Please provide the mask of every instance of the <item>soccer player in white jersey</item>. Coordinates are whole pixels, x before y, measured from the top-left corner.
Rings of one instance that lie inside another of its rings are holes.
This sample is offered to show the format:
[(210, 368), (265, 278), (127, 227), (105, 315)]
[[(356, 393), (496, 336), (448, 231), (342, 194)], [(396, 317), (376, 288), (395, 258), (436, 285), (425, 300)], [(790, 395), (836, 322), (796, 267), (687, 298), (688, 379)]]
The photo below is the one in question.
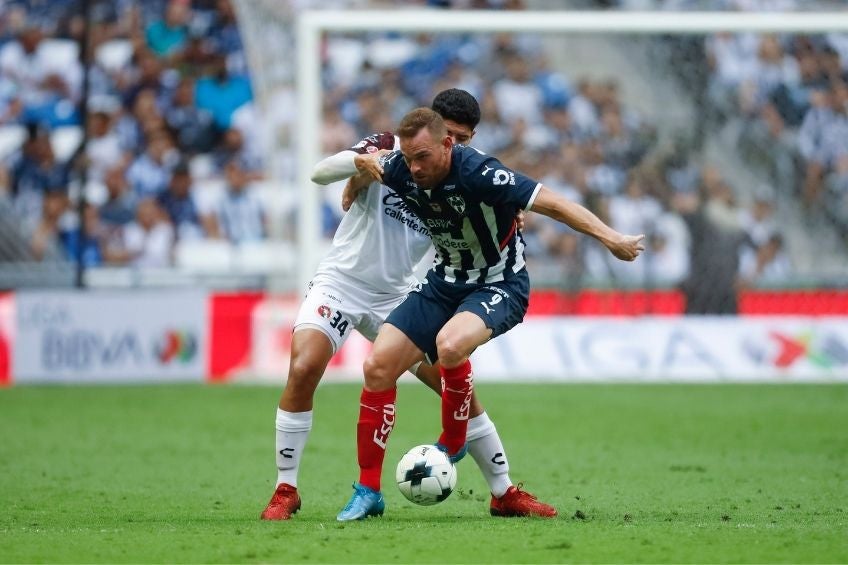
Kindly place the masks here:
[[(280, 400), (276, 418), (276, 459), (278, 474), (276, 490), (261, 517), (270, 520), (287, 520), (302, 506), (297, 486), (298, 469), (312, 423), (313, 394), (331, 358), (354, 329), (373, 341), (385, 318), (418, 283), (413, 273), (415, 267), (432, 248), (429, 232), (393, 191), (378, 183), (374, 183), (353, 202), (335, 234), (331, 250), (319, 265), (295, 322), (289, 376)], [(469, 449), (493, 492), (489, 512), (496, 516), (556, 516), (556, 510), (511, 483), (506, 454), (496, 428), (474, 396), (471, 400), (468, 428)], [(384, 133), (368, 137), (349, 150), (343, 151), (320, 162), (313, 171), (313, 182), (325, 184), (347, 178), (362, 170), (372, 170), (377, 165), (376, 156), (380, 151), (397, 149), (397, 140), (392, 133)], [(444, 116), (452, 137), (458, 144), (469, 141), (481, 116), (477, 101), (465, 91), (450, 88), (436, 96), (432, 107)], [(439, 369), (426, 363), (412, 368), (420, 380), (441, 394)]]
[(538, 182), (467, 145), (454, 145), (443, 117), (429, 108), (420, 108), (406, 114), (398, 128), (400, 149), (379, 159), (383, 172), (376, 179), (395, 191), (429, 231), (436, 250), (436, 260), (422, 283), (385, 319), (364, 366), (365, 382), (360, 399), (357, 445), (360, 472), (352, 497), (336, 517), (340, 521), (359, 520), (384, 513), (385, 504), (379, 486), (386, 446), (395, 420), (396, 381), (405, 368), (426, 358), (432, 363), (439, 359), (442, 382), (442, 433), (435, 444), (455, 462), (464, 456), (468, 448), (467, 435), (469, 404), (474, 390), (469, 356), (478, 346), (521, 323), (529, 303), (530, 285), (524, 259), (524, 240), (514, 218), (518, 210), (534, 210), (600, 240), (617, 259), (633, 260), (644, 250), (643, 235), (623, 235), (610, 228), (588, 210), (560, 196)]

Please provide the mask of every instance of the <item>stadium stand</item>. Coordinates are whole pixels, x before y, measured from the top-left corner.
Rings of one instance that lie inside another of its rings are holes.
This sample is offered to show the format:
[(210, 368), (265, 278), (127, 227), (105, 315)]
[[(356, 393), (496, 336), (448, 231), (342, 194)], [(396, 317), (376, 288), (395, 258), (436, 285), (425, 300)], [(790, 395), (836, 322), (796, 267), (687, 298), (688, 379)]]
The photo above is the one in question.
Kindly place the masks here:
[[(484, 116), (473, 144), (589, 207), (619, 230), (649, 234), (647, 260), (633, 264), (612, 263), (594, 242), (530, 216), (525, 233), (535, 282), (565, 288), (683, 288), (692, 312), (734, 312), (739, 288), (827, 283), (844, 278), (848, 221), (848, 39), (834, 34), (822, 37), (731, 35), (685, 38), (590, 38), (592, 48), (575, 53), (571, 38), (484, 34), (458, 35), (336, 34), (326, 39), (323, 151), (333, 153), (372, 132), (390, 130), (406, 110), (428, 103), (441, 88), (462, 87), (480, 99)], [(271, 147), (259, 124), (268, 120), (284, 130), (296, 115), (283, 92), (266, 113), (256, 99), (266, 77), (248, 74), (249, 51), (242, 40), (234, 3), (227, 0), (160, 0), (142, 3), (94, 1), (86, 152), (79, 154), (83, 70), (78, 56), (82, 30), (79, 2), (5, 2), (0, 10), (0, 253), (19, 275), (1, 278), (5, 287), (43, 280), (43, 272), (61, 272), (51, 284), (65, 284), (81, 250), (86, 267), (167, 271), (205, 275), (250, 275), (245, 284), (292, 265), (295, 198), (265, 177), (267, 170), (292, 183), (291, 148)], [(557, 7), (579, 9), (840, 9), (839, 3), (784, 0), (584, 0)], [(465, 1), (410, 4), (471, 9), (550, 9), (550, 2)], [(323, 207), (323, 232), (331, 236), (341, 216), (337, 191), (330, 191)], [(83, 166), (86, 170), (84, 229), (80, 229), (76, 210)], [(292, 58), (279, 58), (276, 74), (291, 76)], [(339, 2), (331, 7), (383, 6), (378, 2)], [(122, 277), (99, 273), (90, 279), (118, 284)], [(285, 29), (267, 41), (286, 45)], [(287, 7), (292, 11), (310, 5), (302, 1)]]

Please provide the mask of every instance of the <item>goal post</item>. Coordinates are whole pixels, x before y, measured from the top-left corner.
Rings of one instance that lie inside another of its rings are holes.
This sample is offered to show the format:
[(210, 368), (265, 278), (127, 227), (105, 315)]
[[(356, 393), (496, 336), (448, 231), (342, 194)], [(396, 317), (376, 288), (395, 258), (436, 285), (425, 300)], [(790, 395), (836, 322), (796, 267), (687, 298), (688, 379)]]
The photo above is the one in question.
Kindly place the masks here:
[(296, 150), (297, 173), (296, 178), (299, 201), (298, 244), (300, 251), (298, 282), (305, 283), (312, 275), (318, 260), (318, 243), (320, 239), (318, 195), (310, 179), (311, 168), (321, 157), (317, 133), (321, 127), (322, 91), (320, 77), (321, 62), (319, 50), (322, 35), (326, 33), (369, 32), (388, 31), (406, 33), (491, 33), (496, 32), (562, 34), (667, 34), (672, 35), (717, 33), (722, 32), (805, 33), (816, 34), (848, 30), (848, 12), (752, 13), (725, 12), (527, 11), (469, 11), (415, 10), (304, 11), (296, 17), (296, 41), (297, 61), (296, 84), (298, 111), (298, 131), (305, 132)]

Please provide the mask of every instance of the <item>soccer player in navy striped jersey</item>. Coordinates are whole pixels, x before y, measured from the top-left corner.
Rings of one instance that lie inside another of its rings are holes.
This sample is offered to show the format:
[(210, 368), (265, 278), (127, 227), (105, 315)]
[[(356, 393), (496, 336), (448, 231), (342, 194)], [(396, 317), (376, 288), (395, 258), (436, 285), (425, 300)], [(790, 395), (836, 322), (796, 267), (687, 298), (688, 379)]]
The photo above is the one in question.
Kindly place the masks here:
[(431, 109), (421, 107), (405, 115), (399, 127), (400, 150), (381, 157), (382, 183), (395, 191), (428, 229), (436, 251), (436, 259), (423, 284), (409, 294), (406, 300), (393, 310), (380, 330), (364, 366), (365, 377), (357, 436), (357, 450), (360, 469), (359, 488), (337, 517), (339, 521), (357, 520), (383, 512), (382, 498), (378, 491), (386, 445), (395, 421), (396, 381), (406, 368), (426, 358), (431, 364), (439, 360), (442, 380), (442, 433), (436, 444), (456, 462), (466, 454), (466, 435), (473, 384), (469, 356), (480, 345), (522, 322), (529, 300), (529, 280), (524, 261), (524, 242), (514, 220), (518, 210), (530, 210), (550, 217), (599, 240), (619, 259), (632, 261), (644, 250), (643, 235), (623, 235), (608, 227), (587, 209), (562, 197), (546, 187), (469, 146), (454, 145), (443, 119)]
[[(303, 301), (294, 324), (289, 373), (275, 419), (275, 457), (278, 471), (275, 491), (260, 517), (267, 520), (288, 520), (299, 510), (302, 501), (297, 487), (300, 464), (312, 425), (314, 392), (331, 358), (355, 329), (373, 342), (379, 326), (417, 281), (414, 275), (415, 266), (433, 250), (427, 231), (393, 191), (375, 182), (364, 194), (344, 206), (347, 213), (337, 231), (330, 251), (320, 264)], [(513, 484), (509, 476), (509, 460), (494, 423), (476, 398), (472, 398), (468, 428), (469, 451), (486, 479), (491, 492), (490, 513), (496, 516), (556, 516), (556, 509)], [(355, 176), (358, 170), (379, 171), (377, 158), (382, 151), (396, 149), (399, 143), (393, 133), (385, 132), (367, 137), (351, 148), (326, 158), (314, 167), (312, 180), (320, 185)], [(445, 117), (449, 133), (456, 142), (469, 141), (480, 118), (479, 104), (468, 92), (449, 88), (434, 97), (433, 108)], [(440, 395), (440, 375), (436, 367), (423, 363), (410, 370)]]

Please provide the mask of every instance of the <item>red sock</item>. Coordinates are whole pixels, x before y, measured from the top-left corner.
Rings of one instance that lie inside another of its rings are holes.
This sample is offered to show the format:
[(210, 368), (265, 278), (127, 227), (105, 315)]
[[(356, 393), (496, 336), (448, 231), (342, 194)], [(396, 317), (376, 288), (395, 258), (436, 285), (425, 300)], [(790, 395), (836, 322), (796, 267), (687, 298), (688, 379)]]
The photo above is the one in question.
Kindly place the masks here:
[(449, 454), (454, 455), (462, 448), (466, 441), (466, 435), (473, 384), (472, 371), (470, 361), (466, 360), (462, 365), (448, 369), (440, 366), (440, 373), (442, 377), (442, 423), (443, 431), (439, 439), (439, 443), (447, 448)]
[(378, 392), (370, 392), (363, 388), (360, 399), (360, 412), (357, 427), (357, 450), (360, 469), (360, 484), (380, 492), (381, 474), (387, 441), (395, 423), (395, 412), (396, 388)]

